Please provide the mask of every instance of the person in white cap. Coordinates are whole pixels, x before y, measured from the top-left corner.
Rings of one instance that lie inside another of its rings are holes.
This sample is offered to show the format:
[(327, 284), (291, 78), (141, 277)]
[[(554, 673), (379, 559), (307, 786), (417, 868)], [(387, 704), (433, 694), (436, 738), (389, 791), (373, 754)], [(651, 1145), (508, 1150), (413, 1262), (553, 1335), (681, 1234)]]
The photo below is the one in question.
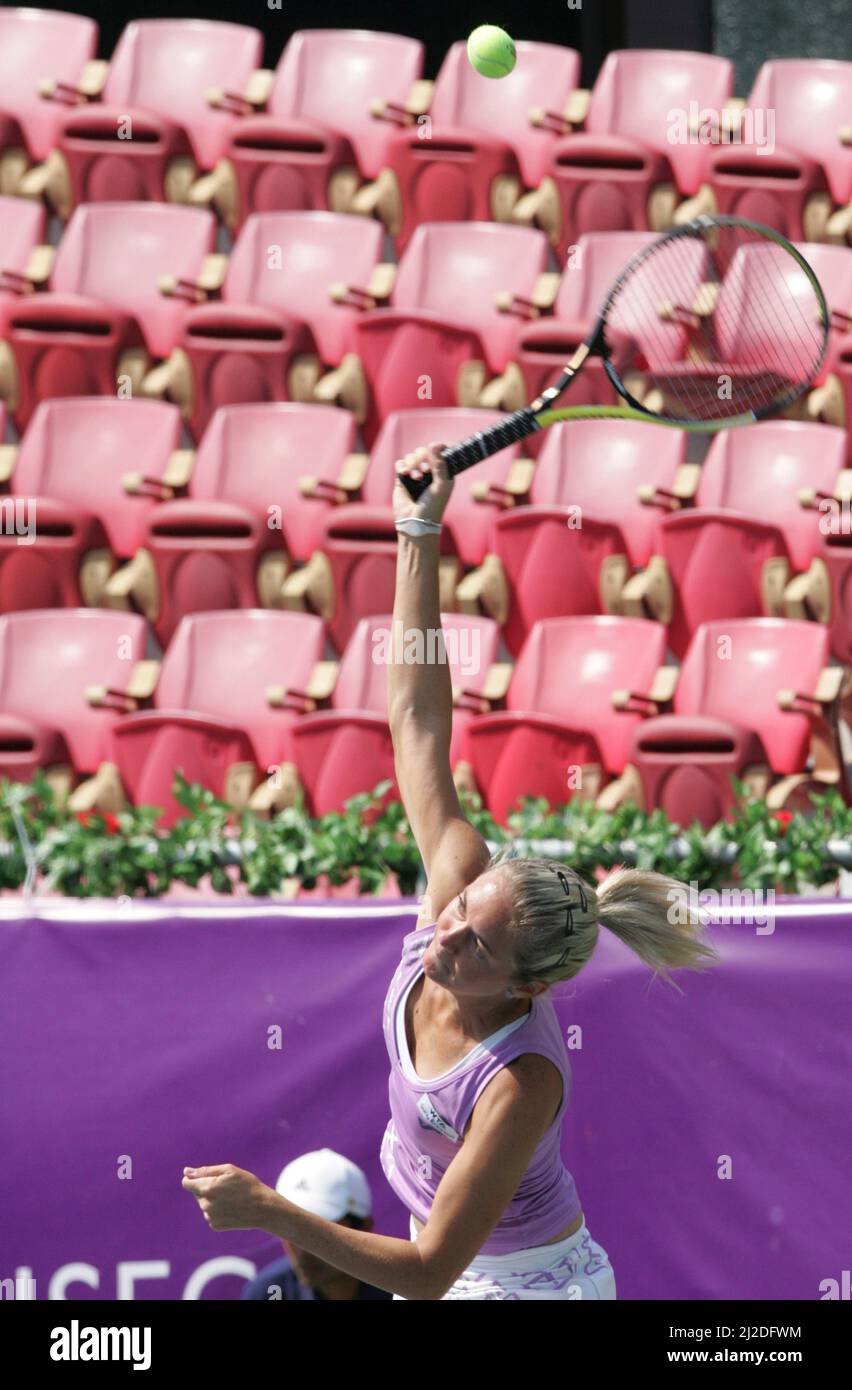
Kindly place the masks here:
[[(366, 1177), (358, 1165), (328, 1147), (300, 1156), (285, 1166), (274, 1187), (280, 1195), (309, 1212), (339, 1224), (366, 1231), (373, 1229), (371, 1191)], [(243, 1290), (241, 1298), (267, 1301), (284, 1300), (348, 1300), (391, 1299), (391, 1293), (360, 1281), (288, 1241), (281, 1241), (286, 1255), (262, 1268)]]

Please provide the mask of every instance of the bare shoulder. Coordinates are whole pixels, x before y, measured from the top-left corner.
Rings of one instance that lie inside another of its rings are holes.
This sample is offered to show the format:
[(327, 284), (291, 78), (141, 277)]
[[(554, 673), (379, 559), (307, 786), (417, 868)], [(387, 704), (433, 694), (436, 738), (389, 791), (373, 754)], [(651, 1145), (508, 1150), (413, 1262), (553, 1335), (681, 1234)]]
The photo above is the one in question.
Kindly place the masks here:
[(500, 1069), (484, 1089), (474, 1107), (465, 1133), (474, 1132), (487, 1125), (493, 1125), (498, 1118), (509, 1123), (535, 1127), (542, 1134), (555, 1119), (563, 1098), (563, 1078), (557, 1066), (543, 1054), (528, 1052), (520, 1055)]

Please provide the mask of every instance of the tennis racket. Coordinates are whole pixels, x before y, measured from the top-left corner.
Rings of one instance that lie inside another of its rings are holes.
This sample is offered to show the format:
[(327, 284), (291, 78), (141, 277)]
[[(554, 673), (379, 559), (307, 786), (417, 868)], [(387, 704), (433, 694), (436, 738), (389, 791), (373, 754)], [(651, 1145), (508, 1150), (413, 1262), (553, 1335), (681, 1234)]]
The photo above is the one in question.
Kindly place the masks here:
[[(800, 253), (779, 233), (758, 223), (731, 216), (700, 217), (659, 237), (631, 258), (608, 293), (591, 334), (570, 359), (558, 380), (528, 405), (508, 415), (506, 419), (443, 450), (451, 477), (528, 435), (557, 422), (577, 418), (632, 419), (706, 433), (752, 423), (789, 406), (809, 388), (825, 357), (830, 316), (818, 278)], [(627, 406), (553, 407), (593, 356), (601, 359), (608, 378)], [(432, 482), (429, 472), (416, 479), (404, 474), (400, 480), (415, 501)]]

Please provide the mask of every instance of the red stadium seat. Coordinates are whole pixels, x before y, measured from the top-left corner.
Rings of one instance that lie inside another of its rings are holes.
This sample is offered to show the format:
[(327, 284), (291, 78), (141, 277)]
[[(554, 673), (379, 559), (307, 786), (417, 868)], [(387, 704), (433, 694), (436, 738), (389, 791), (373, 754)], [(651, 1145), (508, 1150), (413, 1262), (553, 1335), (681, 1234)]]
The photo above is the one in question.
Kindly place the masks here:
[(611, 51), (602, 66), (593, 90), (582, 103), (577, 93), (568, 114), (573, 130), (553, 148), (547, 173), (529, 210), (548, 233), (560, 264), (564, 264), (569, 249), (585, 231), (662, 229), (669, 226), (679, 199), (696, 193), (706, 173), (708, 147), (688, 130), (690, 114), (709, 108), (720, 112), (733, 94), (733, 66), (727, 59), (707, 54), (661, 50), (637, 51)]
[[(684, 206), (679, 215), (685, 218), (697, 211), (733, 213), (774, 227), (792, 240), (820, 241), (835, 229), (827, 226), (833, 210), (847, 206), (852, 198), (852, 163), (847, 146), (852, 95), (852, 63), (810, 58), (772, 60), (762, 65), (730, 140), (713, 148), (705, 186), (695, 206)], [(847, 207), (845, 218), (838, 219), (836, 230), (842, 236), (852, 225), (852, 215)]]
[(158, 402), (124, 401), (105, 397), (50, 400), (39, 405), (18, 451), (9, 445), (3, 453), (2, 482), (11, 477), (11, 496), (1, 504), (15, 510), (16, 521), (33, 523), (28, 541), (6, 528), (0, 534), (0, 611), (104, 604), (104, 586), (118, 559), (133, 555), (144, 538), (146, 524), (162, 495), (170, 495), (169, 481), (185, 461), (178, 449), (181, 431), (179, 411), (174, 406)]
[(355, 348), (337, 371), (319, 381), (316, 398), (336, 401), (355, 412), (369, 448), (374, 442), (381, 424), (393, 410), (415, 407), (424, 400), (433, 406), (475, 405), (489, 375), (500, 374), (510, 359), (520, 323), (526, 316), (530, 302), (545, 292), (555, 292), (554, 277), (546, 273), (548, 252), (545, 236), (536, 230), (483, 223), (431, 223), (418, 227), (401, 261), (389, 306), (365, 313), (355, 325)]
[(86, 102), (65, 117), (53, 152), (41, 168), (31, 171), (22, 182), (22, 191), (34, 196), (44, 192), (50, 204), (64, 220), (82, 203), (151, 200), (184, 202), (199, 170), (210, 170), (223, 153), (231, 123), (227, 115), (207, 104), (206, 93), (213, 86), (240, 91), (261, 59), (263, 39), (259, 30), (238, 24), (196, 19), (156, 19), (129, 22), (123, 31), (108, 67), (104, 64), (98, 102)]
[(130, 715), (114, 727), (107, 764), (89, 787), (81, 788), (75, 801), (81, 810), (85, 800), (101, 809), (112, 809), (126, 797), (135, 805), (157, 805), (165, 810), (160, 825), (169, 826), (186, 813), (171, 794), (176, 769), (237, 807), (244, 807), (261, 776), (285, 760), (292, 761), (289, 734), (292, 723), (314, 704), (311, 692), (321, 675), (325, 634), (323, 622), (313, 615), (256, 611), (202, 613), (184, 617), (165, 656), (154, 699), (156, 708)]
[(258, 73), (244, 92), (213, 96), (232, 116), (231, 137), (216, 170), (192, 189), (191, 200), (213, 204), (231, 230), (238, 230), (251, 212), (309, 209), (346, 212), (361, 182), (377, 177), (386, 161), (386, 150), (396, 128), (407, 120), (406, 109), (419, 110), (424, 46), (412, 37), (361, 30), (297, 30), (289, 39), (274, 73)]
[(697, 628), (710, 620), (780, 615), (783, 611), (784, 590), (792, 574), (791, 559), (782, 530), (775, 524), (724, 509), (692, 508), (668, 515), (660, 520), (655, 550), (646, 569), (628, 581), (621, 595), (621, 610), (633, 616), (650, 616), (668, 625), (671, 650), (682, 658)]
[(243, 226), (230, 258), (220, 300), (192, 309), (186, 319), (181, 340), (167, 364), (153, 370), (142, 387), (147, 395), (164, 391), (181, 406), (193, 436), (199, 438), (216, 407), (243, 401), (309, 400), (322, 370), (337, 367), (354, 343), (354, 323), (389, 293), (395, 268), (381, 263), (383, 234), (380, 225), (347, 215), (325, 212), (254, 213)]
[[(76, 14), (13, 7), (0, 9), (0, 194), (17, 193), (21, 178), (32, 161), (45, 159), (55, 145), (61, 125), (78, 96), (78, 89), (89, 91), (101, 65), (92, 61), (98, 46), (98, 25), (90, 18)], [(53, 88), (51, 100), (42, 97), (38, 85), (50, 78)]]
[(806, 792), (836, 785), (848, 796), (839, 749), (837, 718), (843, 678), (843, 668), (827, 669), (829, 642), (827, 630), (812, 624), (772, 619), (727, 620), (702, 624), (693, 636), (674, 694), (674, 713), (648, 720), (635, 731), (630, 761), (633, 770), (632, 791), (647, 808), (661, 808), (682, 826), (697, 818), (706, 827), (721, 819), (735, 802), (732, 776), (744, 780), (763, 795), (768, 789), (770, 805), (810, 808)]
[[(325, 517), (325, 532), (310, 563), (287, 579), (284, 586), (285, 601), (292, 607), (308, 606), (328, 620), (331, 641), (341, 653), (361, 618), (393, 609), (397, 546), (392, 506), (396, 461), (421, 444), (433, 440), (451, 444), (502, 419), (497, 411), (421, 408), (393, 412), (385, 422), (376, 441), (358, 501), (337, 507)], [(447, 610), (454, 608), (454, 591), (463, 565), (483, 560), (494, 518), (502, 511), (501, 503), (522, 497), (528, 489), (532, 466), (520, 457), (521, 445), (514, 445), (479, 465), (473, 474), (459, 480), (446, 510), (442, 544), (442, 606)], [(475, 500), (479, 492), (486, 494), (482, 502)]]
[(520, 41), (517, 45), (517, 67), (501, 82), (484, 82), (469, 62), (465, 41), (452, 44), (439, 71), (428, 112), (415, 117), (389, 141), (385, 166), (378, 179), (355, 194), (352, 211), (379, 214), (393, 238), (398, 255), (403, 252), (418, 224), (440, 220), (457, 221), (510, 220), (522, 190), (537, 188), (547, 166), (548, 155), (561, 132), (559, 116), (579, 78), (580, 54), (560, 45)]
[[(394, 784), (387, 794), (390, 799), (400, 799), (395, 781), (393, 746), (387, 720), (388, 698), (388, 661), (407, 651), (423, 660), (440, 660), (439, 648), (429, 648), (430, 634), (426, 634), (421, 651), (406, 642), (405, 632), (394, 629), (392, 614), (361, 618), (346, 645), (331, 699), (331, 708), (306, 715), (293, 725), (292, 734), (295, 761), (312, 815), (342, 810), (348, 797), (370, 790), (388, 778)], [(477, 709), (490, 707), (487, 694), (499, 646), (499, 630), (492, 621), (441, 613), (446, 657), (454, 697), (453, 730), (450, 753), (451, 766), (456, 762), (463, 735)]]
[(26, 296), (7, 312), (6, 349), (0, 348), (5, 370), (0, 378), (17, 429), (24, 430), (38, 402), (51, 397), (116, 393), (117, 379), (129, 388), (141, 380), (150, 357), (167, 357), (178, 338), (189, 305), (181, 284), (203, 279), (205, 258), (213, 252), (216, 227), (214, 216), (202, 210), (147, 203), (104, 203), (81, 206), (72, 217), (56, 255), (48, 293)]
[(546, 618), (619, 612), (622, 591), (630, 571), (627, 542), (618, 524), (579, 513), (574, 505), (530, 505), (507, 511), (495, 520), (490, 550), (481, 566), (463, 579), (456, 589), (456, 605), (459, 611), (489, 615), (502, 625), (505, 644), (511, 654), (518, 655), (535, 621)]
[(27, 781), (41, 767), (66, 791), (79, 775), (92, 773), (109, 753), (110, 732), (118, 719), (147, 693), (146, 624), (138, 615), (81, 609), (37, 611), (0, 616), (0, 775), (15, 781)]
[(556, 425), (546, 432), (530, 490), (530, 502), (540, 507), (575, 507), (581, 519), (588, 516), (617, 525), (624, 538), (630, 563), (634, 568), (646, 565), (653, 550), (659, 513), (643, 499), (671, 499), (674, 503), (691, 488), (695, 467), (686, 464), (687, 436), (680, 430), (628, 420), (578, 420)]
[[(325, 518), (344, 482), (351, 486), (353, 469), (363, 470), (367, 459), (353, 453), (356, 429), (350, 415), (333, 408), (284, 403), (224, 407), (216, 412), (197, 452), (188, 487), (188, 496), (160, 503), (149, 515), (143, 542), (131, 565), (108, 582), (106, 592), (116, 598), (132, 594), (150, 621), (161, 644), (168, 644), (178, 623), (186, 614), (231, 608), (282, 607), (281, 588), (291, 562), (307, 560), (322, 537)], [(302, 492), (299, 484), (311, 466), (313, 491)]]
[(664, 627), (627, 618), (604, 616), (559, 618), (535, 621), (518, 657), (506, 696), (506, 709), (474, 718), (467, 727), (462, 754), (470, 763), (475, 781), (491, 813), (502, 825), (522, 795), (545, 797), (553, 805), (568, 803), (576, 792), (592, 797), (625, 767), (635, 727), (667, 700), (672, 677), (659, 675), (667, 651)]

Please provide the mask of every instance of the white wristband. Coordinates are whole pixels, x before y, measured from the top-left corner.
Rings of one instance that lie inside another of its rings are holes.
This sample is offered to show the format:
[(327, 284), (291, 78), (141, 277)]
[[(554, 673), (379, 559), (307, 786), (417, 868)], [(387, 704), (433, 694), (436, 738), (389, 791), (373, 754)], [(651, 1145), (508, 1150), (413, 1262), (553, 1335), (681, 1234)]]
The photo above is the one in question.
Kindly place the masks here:
[(442, 524), (427, 518), (413, 517), (397, 519), (395, 523), (396, 529), (409, 535), (420, 536), (427, 534), (441, 532)]

